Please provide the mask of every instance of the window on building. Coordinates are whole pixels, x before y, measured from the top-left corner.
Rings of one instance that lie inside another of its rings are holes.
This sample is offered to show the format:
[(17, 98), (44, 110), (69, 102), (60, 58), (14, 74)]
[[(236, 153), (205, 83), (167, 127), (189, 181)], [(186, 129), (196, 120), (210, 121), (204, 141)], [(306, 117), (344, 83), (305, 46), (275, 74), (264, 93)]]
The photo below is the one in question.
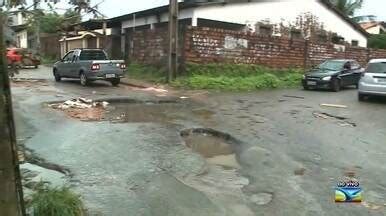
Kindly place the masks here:
[(359, 46), (359, 41), (357, 40), (352, 40), (351, 45), (354, 46)]
[(328, 40), (328, 36), (325, 34), (318, 34), (317, 39), (318, 37), (318, 41), (323, 42), (327, 42)]
[(342, 37), (337, 35), (333, 35), (331, 39), (334, 44), (344, 44), (345, 38)]
[(271, 36), (272, 34), (272, 28), (271, 26), (261, 25), (263, 26), (259, 26), (259, 31), (258, 33), (262, 35)]
[(302, 38), (302, 34), (300, 30), (296, 29), (292, 29), (290, 32), (290, 37), (294, 39), (300, 39)]

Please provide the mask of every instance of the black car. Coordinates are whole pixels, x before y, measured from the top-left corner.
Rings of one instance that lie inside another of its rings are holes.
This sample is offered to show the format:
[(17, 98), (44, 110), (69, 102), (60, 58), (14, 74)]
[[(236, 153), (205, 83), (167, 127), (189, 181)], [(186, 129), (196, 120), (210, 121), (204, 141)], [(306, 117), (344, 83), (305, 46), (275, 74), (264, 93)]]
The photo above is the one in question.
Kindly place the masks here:
[(302, 80), (302, 84), (305, 90), (312, 88), (318, 88), (331, 89), (336, 92), (340, 91), (341, 87), (353, 85), (357, 87), (362, 74), (364, 70), (357, 61), (353, 60), (341, 59), (332, 59), (324, 62), (318, 66), (313, 68), (311, 71), (305, 74)]

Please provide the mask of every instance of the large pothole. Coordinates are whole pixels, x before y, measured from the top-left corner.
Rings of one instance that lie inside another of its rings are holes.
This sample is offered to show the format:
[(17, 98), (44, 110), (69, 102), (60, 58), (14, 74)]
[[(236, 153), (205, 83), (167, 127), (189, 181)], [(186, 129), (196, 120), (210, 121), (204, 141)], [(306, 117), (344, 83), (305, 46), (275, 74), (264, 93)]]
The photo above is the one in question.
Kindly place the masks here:
[(158, 100), (150, 101), (143, 101), (127, 98), (117, 98), (93, 100), (84, 98), (77, 98), (61, 102), (54, 102), (47, 105), (54, 109), (63, 111), (69, 117), (83, 121), (110, 121), (114, 123), (126, 123), (149, 122), (163, 122), (161, 123), (171, 122), (176, 119), (180, 119), (183, 115), (179, 115), (183, 110), (183, 104), (170, 100), (156, 101)]
[(156, 102), (149, 102), (137, 103), (113, 103), (109, 106), (105, 115), (105, 119), (109, 120), (115, 123), (130, 123), (153, 122), (157, 122), (162, 123), (173, 122), (174, 120), (181, 119), (181, 115), (179, 115), (183, 110), (182, 105), (175, 102), (162, 103)]
[(187, 147), (188, 147), (205, 158), (209, 164), (218, 165), (224, 168), (233, 168), (237, 169), (241, 167), (240, 166), (237, 160), (236, 153), (239, 142), (234, 138), (227, 134), (211, 129), (199, 128), (194, 129), (188, 129), (181, 132), (180, 134), (184, 141)]
[(240, 172), (241, 167), (238, 161), (237, 156), (240, 151), (241, 142), (228, 134), (211, 129), (205, 128), (195, 128), (181, 131), (180, 134), (185, 143), (185, 145), (193, 151), (201, 155), (207, 161), (207, 166), (206, 171), (199, 175), (188, 175), (181, 179), (186, 184), (206, 194), (212, 201), (220, 206), (225, 206), (224, 210), (230, 213), (228, 215), (253, 215), (251, 210), (246, 203), (245, 196), (242, 189), (249, 184), (249, 179), (241, 175)]

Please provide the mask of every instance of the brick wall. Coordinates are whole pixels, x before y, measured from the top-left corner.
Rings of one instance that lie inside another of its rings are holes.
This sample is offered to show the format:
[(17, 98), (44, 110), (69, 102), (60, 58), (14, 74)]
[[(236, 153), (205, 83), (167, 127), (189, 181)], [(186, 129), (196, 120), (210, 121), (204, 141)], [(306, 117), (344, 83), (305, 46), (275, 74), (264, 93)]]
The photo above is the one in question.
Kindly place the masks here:
[[(372, 58), (386, 58), (386, 50), (377, 50), (358, 47), (352, 47), (348, 45), (338, 45), (330, 43), (321, 43), (311, 42), (301, 39), (292, 39), (281, 37), (274, 37), (262, 36), (247, 32), (211, 28), (195, 27), (188, 27), (181, 32), (180, 41), (180, 60), (183, 66), (184, 62), (203, 63), (231, 63), (258, 64), (278, 68), (297, 67), (302, 68), (317, 64), (329, 58), (348, 58), (358, 60), (363, 66)], [(153, 30), (143, 30), (132, 33), (131, 37), (133, 42), (133, 47), (129, 50), (131, 60), (148, 64), (167, 64), (168, 36), (166, 27)]]
[(168, 32), (166, 28), (158, 28), (160, 29), (148, 30), (143, 30), (134, 32), (128, 37), (133, 41), (130, 43), (129, 54), (130, 59), (140, 63), (151, 64), (158, 64), (163, 61), (166, 61), (168, 53)]
[(50, 56), (50, 57), (59, 59), (60, 57), (60, 46), (59, 42), (60, 36), (56, 34), (48, 34), (42, 33), (40, 36), (40, 40), (41, 44), (40, 53), (42, 56)]
[(261, 36), (248, 32), (243, 32), (220, 29), (193, 27), (189, 27), (185, 36), (185, 59), (187, 62), (204, 63), (220, 63), (224, 62), (233, 63), (259, 64), (277, 68), (294, 67), (308, 67), (319, 63), (330, 58), (345, 58), (354, 59), (364, 65), (372, 58), (386, 58), (386, 50), (377, 50), (358, 47), (352, 47), (348, 45), (337, 45), (330, 43), (311, 42), (300, 39), (292, 39), (280, 37), (273, 37)]

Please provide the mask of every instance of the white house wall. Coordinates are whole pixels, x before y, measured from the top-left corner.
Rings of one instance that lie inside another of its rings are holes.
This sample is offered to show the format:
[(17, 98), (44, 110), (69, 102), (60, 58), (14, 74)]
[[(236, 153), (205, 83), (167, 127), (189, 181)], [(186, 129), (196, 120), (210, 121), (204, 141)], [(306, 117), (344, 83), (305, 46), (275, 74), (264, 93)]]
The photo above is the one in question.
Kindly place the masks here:
[(21, 48), (28, 48), (28, 32), (26, 30), (16, 33), (17, 46)]
[(359, 41), (359, 46), (366, 47), (367, 45), (367, 38), (338, 15), (333, 12), (320, 2), (317, 0), (274, 0), (272, 1), (266, 1), (245, 3), (241, 3), (218, 5), (214, 5), (195, 8), (194, 13), (194, 18), (200, 18), (242, 24), (252, 24), (264, 20), (268, 20), (272, 23), (289, 22), (294, 22), (299, 15), (309, 12), (319, 17), (320, 21), (324, 24), (326, 30), (335, 32), (344, 37), (346, 41), (350, 42), (353, 40)]
[(367, 32), (371, 34), (380, 34), (380, 31), (381, 29), (379, 25), (366, 29)]
[[(142, 17), (135, 19), (135, 26), (140, 26), (158, 23), (158, 20), (156, 15), (152, 15), (154, 16)], [(179, 19), (181, 19), (192, 18), (194, 9), (192, 8), (189, 9), (181, 10), (179, 14)], [(134, 20), (132, 19), (125, 21), (122, 22), (122, 29), (134, 27)], [(168, 13), (164, 13), (160, 15), (160, 21), (163, 22), (168, 22), (169, 18), (169, 17)]]

